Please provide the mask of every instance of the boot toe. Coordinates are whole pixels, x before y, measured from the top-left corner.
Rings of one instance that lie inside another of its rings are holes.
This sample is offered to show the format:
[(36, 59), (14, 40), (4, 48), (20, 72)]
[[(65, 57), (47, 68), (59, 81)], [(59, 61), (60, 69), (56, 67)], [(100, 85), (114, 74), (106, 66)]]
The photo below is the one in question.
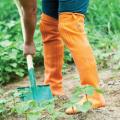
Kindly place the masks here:
[(76, 107), (71, 107), (67, 109), (66, 109), (65, 113), (69, 115), (77, 114), (78, 112)]

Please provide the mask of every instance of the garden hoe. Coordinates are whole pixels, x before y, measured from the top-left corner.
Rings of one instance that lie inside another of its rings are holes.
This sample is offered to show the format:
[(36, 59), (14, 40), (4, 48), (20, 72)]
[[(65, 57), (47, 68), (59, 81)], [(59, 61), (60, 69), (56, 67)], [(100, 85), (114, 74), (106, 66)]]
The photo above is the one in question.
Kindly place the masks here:
[[(33, 55), (27, 55), (26, 57), (27, 61), (28, 69), (30, 84), (30, 87), (20, 87), (19, 86), (18, 91), (22, 93), (20, 97), (21, 99), (21, 100), (25, 101), (32, 100), (36, 100), (34, 101), (39, 102), (52, 99), (53, 97), (51, 92), (50, 87), (49, 85), (36, 85), (36, 81), (34, 69), (33, 65), (32, 56)], [(18, 9), (21, 19), (21, 23), (23, 35), (24, 41), (25, 39), (25, 31), (23, 22), (23, 18), (21, 17), (23, 17), (21, 7), (19, 1), (20, 0), (15, 0), (15, 3)]]

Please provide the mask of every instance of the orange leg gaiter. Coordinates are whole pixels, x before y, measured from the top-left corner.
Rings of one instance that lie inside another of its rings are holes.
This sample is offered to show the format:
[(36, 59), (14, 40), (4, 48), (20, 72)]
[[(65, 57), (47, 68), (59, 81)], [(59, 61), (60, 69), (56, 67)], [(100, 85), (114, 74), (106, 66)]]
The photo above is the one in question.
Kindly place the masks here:
[[(86, 36), (84, 29), (84, 15), (78, 13), (74, 13), (64, 12), (59, 15), (59, 28), (60, 34), (67, 47), (68, 47), (72, 55), (77, 68), (80, 76), (82, 86), (83, 85), (90, 85), (97, 88), (98, 86), (99, 88), (99, 80), (96, 63), (93, 53), (93, 52), (89, 43)], [(95, 91), (93, 96), (88, 96), (88, 101), (89, 99), (92, 103), (92, 108), (97, 108), (105, 106), (105, 102), (103, 96), (100, 94), (96, 92)], [(79, 112), (76, 108), (77, 107), (70, 107), (72, 108), (68, 108), (66, 111), (67, 114), (75, 114)], [(82, 104), (87, 100), (85, 96), (79, 103), (80, 104)]]
[(67, 47), (69, 48), (73, 57), (75, 63), (78, 69), (80, 76), (81, 80), (81, 84), (84, 85), (91, 85), (95, 87), (98, 87), (99, 85), (99, 80), (97, 71), (96, 66), (96, 62), (94, 57), (93, 54), (92, 50), (88, 41), (86, 35), (84, 31), (84, 16), (82, 14), (76, 13), (61, 13), (59, 17), (59, 28), (60, 34)]
[(64, 53), (64, 46), (59, 34), (58, 29), (58, 21), (55, 19), (47, 15), (43, 14), (42, 13), (40, 25), (40, 30), (42, 34), (43, 43), (44, 53), (44, 58), (45, 74), (45, 84), (49, 84), (51, 88), (51, 90), (54, 96), (55, 95), (61, 95), (63, 94), (62, 81), (62, 69)]

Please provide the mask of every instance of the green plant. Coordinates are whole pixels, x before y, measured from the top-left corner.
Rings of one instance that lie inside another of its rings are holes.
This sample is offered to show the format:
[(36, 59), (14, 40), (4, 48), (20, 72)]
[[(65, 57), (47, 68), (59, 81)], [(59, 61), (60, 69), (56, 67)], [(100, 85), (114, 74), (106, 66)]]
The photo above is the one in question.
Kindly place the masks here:
[[(25, 102), (24, 101), (22, 102), (19, 98), (22, 93), (23, 95), (23, 92), (19, 92), (15, 90), (7, 91), (9, 92), (4, 92), (4, 97), (1, 93), (0, 100), (0, 119), (2, 119), (4, 120), (10, 117), (15, 118), (16, 116), (20, 116), (21, 118), (25, 118), (25, 120), (35, 120), (42, 119), (44, 116), (47, 119), (52, 120), (56, 120), (58, 118), (63, 117), (63, 119), (65, 115), (63, 109), (64, 109), (71, 106), (76, 105), (76, 106), (81, 112), (85, 112), (85, 113), (90, 109), (92, 104), (90, 104), (92, 103), (88, 100), (87, 99), (83, 105), (79, 105), (75, 104), (78, 100), (79, 99), (81, 94), (88, 96), (86, 95), (93, 95), (94, 91), (96, 91), (100, 93), (103, 93), (103, 91), (99, 89), (95, 89), (94, 87), (90, 86), (85, 86), (83, 87), (77, 87), (74, 92), (70, 102), (62, 104), (62, 106), (58, 108), (55, 108), (54, 103), (54, 99), (53, 99), (49, 101), (42, 101), (44, 102), (37, 103), (33, 100), (32, 100)], [(58, 102), (57, 104), (59, 104)]]
[[(92, 103), (89, 101), (88, 96), (92, 96), (93, 95), (95, 91), (102, 94), (104, 93), (102, 89), (92, 87), (92, 86), (87, 85), (85, 86), (80, 86), (76, 87), (76, 88), (73, 93), (70, 103), (69, 103), (66, 105), (70, 107), (71, 106), (76, 106), (76, 107), (80, 112), (84, 112), (84, 113), (88, 112), (91, 108), (92, 107)], [(82, 105), (78, 104), (75, 103), (79, 103), (78, 102), (81, 98), (82, 94), (84, 96), (86, 96), (86, 100)]]

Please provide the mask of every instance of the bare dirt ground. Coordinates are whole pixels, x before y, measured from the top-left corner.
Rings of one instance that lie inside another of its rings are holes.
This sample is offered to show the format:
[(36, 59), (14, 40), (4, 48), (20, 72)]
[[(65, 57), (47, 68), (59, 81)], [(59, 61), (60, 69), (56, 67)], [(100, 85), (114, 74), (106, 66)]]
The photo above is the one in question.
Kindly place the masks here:
[[(104, 96), (105, 96), (106, 103), (106, 107), (104, 108), (99, 109), (95, 110), (91, 110), (87, 113), (82, 113), (72, 116), (70, 116), (66, 115), (65, 118), (60, 119), (63, 120), (120, 120), (120, 73), (117, 72), (119, 71), (107, 70), (101, 70), (99, 71), (101, 87), (103, 88), (105, 92)], [(72, 91), (73, 91), (75, 87), (79, 85), (79, 81), (77, 72), (74, 66), (74, 64), (68, 71), (67, 69), (67, 74), (64, 75), (64, 79), (63, 83), (66, 94), (68, 94), (70, 96)], [(21, 86), (26, 86), (30, 83), (28, 83), (28, 79), (26, 76), (23, 81), (15, 82), (14, 84), (10, 84), (5, 87), (5, 89), (10, 90), (10, 89), (14, 89)], [(37, 70), (37, 80), (38, 84), (42, 82), (44, 78), (43, 77), (43, 70), (41, 73), (40, 70)], [(15, 120), (17, 120), (16, 118)]]

